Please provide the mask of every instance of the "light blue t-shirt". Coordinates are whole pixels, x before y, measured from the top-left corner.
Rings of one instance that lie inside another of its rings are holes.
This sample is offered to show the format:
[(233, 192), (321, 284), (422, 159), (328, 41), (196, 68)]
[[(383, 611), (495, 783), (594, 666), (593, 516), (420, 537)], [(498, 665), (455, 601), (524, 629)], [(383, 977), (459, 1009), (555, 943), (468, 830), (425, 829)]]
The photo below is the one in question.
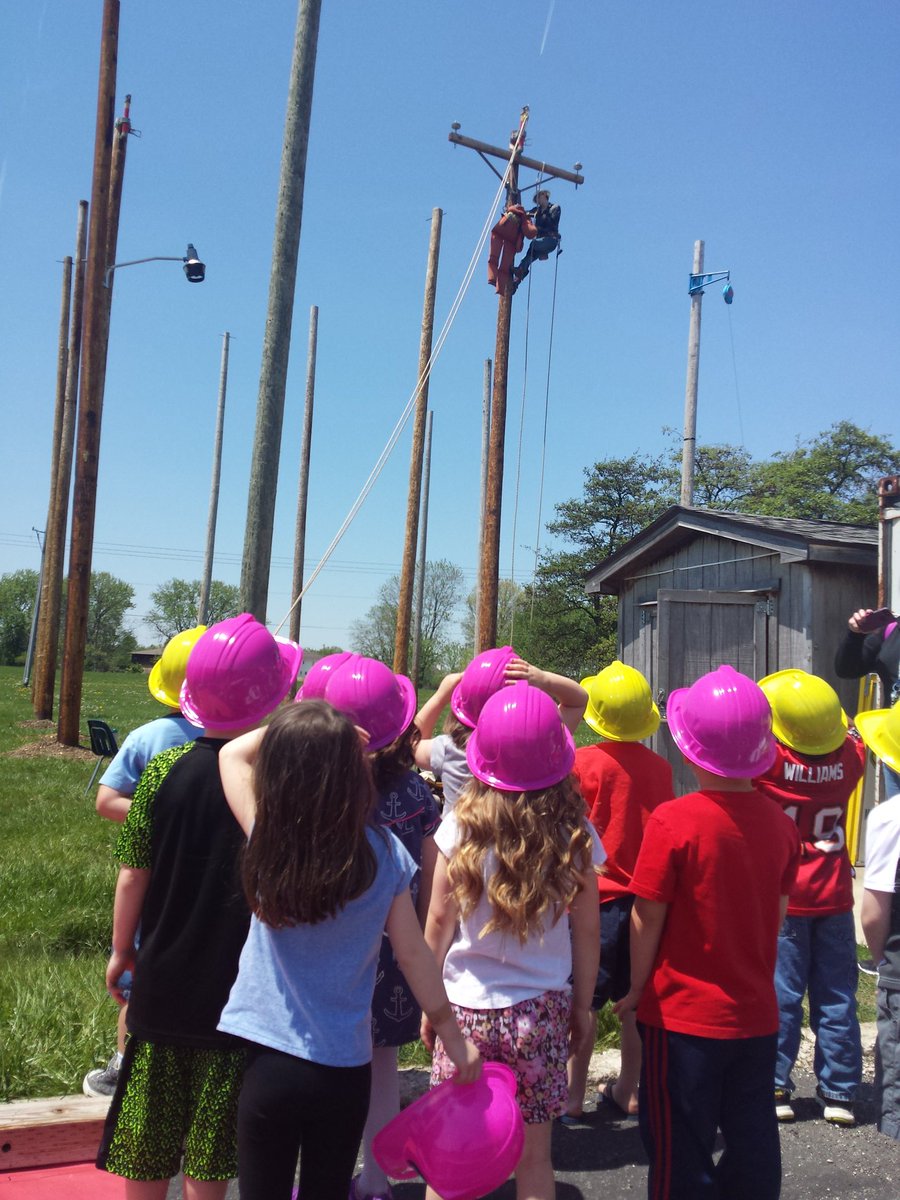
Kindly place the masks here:
[(109, 787), (125, 795), (133, 795), (140, 777), (150, 760), (158, 753), (184, 744), (197, 738), (203, 732), (178, 713), (155, 719), (133, 730), (126, 738), (99, 781), (101, 785)]
[(379, 950), (388, 912), (395, 898), (409, 887), (418, 867), (394, 834), (372, 828), (366, 832), (377, 859), (377, 876), (368, 891), (346, 905), (335, 917), (322, 922), (275, 929), (253, 917), (248, 937), (241, 955), (238, 974), (218, 1026), (220, 1030), (310, 1061), (328, 1066), (347, 1067), (367, 1064), (372, 1058), (371, 1008)]

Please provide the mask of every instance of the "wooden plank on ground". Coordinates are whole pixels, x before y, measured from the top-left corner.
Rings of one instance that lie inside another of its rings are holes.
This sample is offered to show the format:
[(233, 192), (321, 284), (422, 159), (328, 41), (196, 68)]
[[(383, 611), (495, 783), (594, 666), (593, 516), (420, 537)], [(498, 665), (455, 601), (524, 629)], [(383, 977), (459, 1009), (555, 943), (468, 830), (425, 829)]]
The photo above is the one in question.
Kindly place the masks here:
[(28, 1167), (60, 1165), (90, 1161), (96, 1155), (109, 1100), (84, 1096), (73, 1096), (17, 1101), (0, 1105), (0, 1171), (10, 1171)]

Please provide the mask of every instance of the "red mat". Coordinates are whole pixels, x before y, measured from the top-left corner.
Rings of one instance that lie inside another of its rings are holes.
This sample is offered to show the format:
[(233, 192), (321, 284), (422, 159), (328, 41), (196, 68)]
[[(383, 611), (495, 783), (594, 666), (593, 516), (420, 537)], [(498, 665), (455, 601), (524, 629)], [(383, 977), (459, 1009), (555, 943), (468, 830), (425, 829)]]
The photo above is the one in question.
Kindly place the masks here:
[(120, 1177), (97, 1169), (92, 1162), (57, 1167), (28, 1169), (0, 1174), (0, 1197), (14, 1197), (18, 1200), (90, 1200), (96, 1197), (124, 1198), (125, 1194), (125, 1181)]

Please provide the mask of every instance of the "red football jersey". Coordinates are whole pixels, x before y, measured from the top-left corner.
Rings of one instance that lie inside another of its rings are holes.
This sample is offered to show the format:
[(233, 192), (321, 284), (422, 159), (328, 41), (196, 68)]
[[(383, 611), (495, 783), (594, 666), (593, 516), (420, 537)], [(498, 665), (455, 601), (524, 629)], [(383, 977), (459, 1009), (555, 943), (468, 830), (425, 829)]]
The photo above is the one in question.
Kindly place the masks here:
[(757, 788), (778, 802), (797, 826), (801, 842), (801, 860), (795, 885), (791, 892), (788, 911), (791, 916), (827, 916), (849, 911), (853, 908), (852, 872), (846, 845), (846, 821), (848, 801), (864, 772), (866, 751), (860, 738), (848, 735), (843, 745), (830, 754), (819, 756), (801, 755), (779, 742), (777, 756), (772, 768), (754, 783)]
[(660, 803), (671, 800), (674, 794), (671, 765), (665, 759), (640, 743), (606, 741), (577, 749), (573, 770), (586, 804), (589, 818), (601, 839), (607, 854), (604, 873), (598, 876), (598, 890), (601, 903), (630, 892), (631, 877), (640, 847), (647, 818)]
[(634, 895), (669, 905), (656, 957), (637, 1010), (638, 1019), (647, 1024), (702, 1037), (728, 1039), (770, 1035), (780, 1027), (774, 981), (781, 896), (788, 895), (793, 884), (799, 852), (797, 831), (776, 803), (756, 791), (709, 791), (688, 794), (659, 806), (649, 818), (632, 880)]

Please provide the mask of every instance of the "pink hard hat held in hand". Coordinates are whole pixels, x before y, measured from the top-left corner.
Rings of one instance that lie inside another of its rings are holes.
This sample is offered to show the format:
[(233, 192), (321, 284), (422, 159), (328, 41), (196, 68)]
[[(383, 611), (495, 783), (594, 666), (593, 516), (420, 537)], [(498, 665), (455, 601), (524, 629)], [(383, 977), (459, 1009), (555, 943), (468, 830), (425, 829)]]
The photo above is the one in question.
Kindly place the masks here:
[(321, 698), (346, 715), (369, 734), (368, 751), (373, 752), (390, 744), (408, 727), (416, 711), (417, 697), (415, 687), (407, 677), (396, 674), (382, 662), (356, 654), (352, 654), (332, 672)]
[(287, 639), (277, 639), (248, 612), (212, 625), (194, 645), (188, 659), (180, 698), (183, 715), (195, 726), (229, 732), (253, 726), (274, 710), (290, 691), (302, 661), (302, 648)]
[(325, 690), (333, 672), (351, 657), (353, 653), (346, 651), (336, 653), (324, 656), (310, 666), (302, 685), (295, 698), (296, 702), (311, 699), (320, 699), (324, 697)]
[(485, 650), (470, 661), (451, 696), (450, 706), (457, 719), (470, 728), (475, 727), (485, 702), (506, 684), (505, 675), (506, 666), (517, 656), (511, 645)]
[(522, 680), (499, 690), (486, 701), (466, 748), (467, 763), (474, 776), (489, 786), (504, 791), (531, 791), (553, 786), (567, 777), (572, 769), (575, 757), (574, 740), (569, 730), (562, 724), (556, 702), (545, 692)]
[(730, 778), (752, 778), (766, 773), (776, 758), (776, 741), (772, 733), (772, 711), (763, 690), (752, 680), (727, 664), (700, 677), (691, 687), (674, 691), (669, 695), (666, 706), (668, 726), (677, 745), (688, 760), (713, 774)]
[(516, 1098), (516, 1077), (510, 1068), (498, 1062), (485, 1062), (478, 1081), (460, 1086), (452, 1080), (445, 1081), (408, 1106), (376, 1135), (372, 1148), (376, 1159), (387, 1175), (400, 1179), (410, 1179), (419, 1174), (443, 1200), (477, 1200), (500, 1186), (517, 1166), (524, 1144), (524, 1123)]

